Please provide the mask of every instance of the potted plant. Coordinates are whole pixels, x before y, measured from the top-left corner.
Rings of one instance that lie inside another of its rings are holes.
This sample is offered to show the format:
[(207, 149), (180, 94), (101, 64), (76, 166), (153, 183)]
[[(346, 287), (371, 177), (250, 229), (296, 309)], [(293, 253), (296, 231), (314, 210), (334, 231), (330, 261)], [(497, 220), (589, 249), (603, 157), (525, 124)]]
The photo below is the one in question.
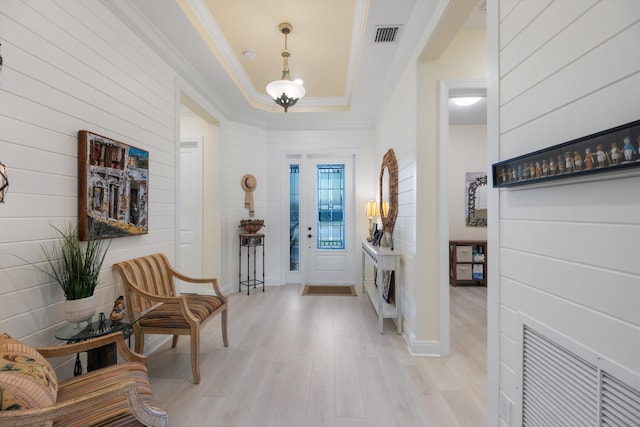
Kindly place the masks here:
[(95, 306), (94, 291), (99, 282), (99, 274), (111, 241), (100, 238), (99, 228), (95, 225), (90, 225), (87, 241), (80, 241), (77, 228), (70, 225), (63, 230), (52, 225), (59, 237), (58, 241), (51, 249), (41, 246), (44, 255), (49, 268), (37, 268), (59, 284), (65, 294), (65, 317), (69, 322), (76, 323), (89, 320), (95, 312)]

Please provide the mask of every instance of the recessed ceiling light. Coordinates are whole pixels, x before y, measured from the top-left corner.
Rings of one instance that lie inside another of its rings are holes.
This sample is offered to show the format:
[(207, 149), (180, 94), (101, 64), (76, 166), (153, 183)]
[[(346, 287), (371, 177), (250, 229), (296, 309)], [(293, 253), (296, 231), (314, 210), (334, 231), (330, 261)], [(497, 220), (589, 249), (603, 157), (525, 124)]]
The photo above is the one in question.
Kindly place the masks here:
[(461, 106), (469, 106), (474, 104), (480, 101), (481, 97), (454, 97), (456, 98), (452, 98), (452, 100), (456, 105)]

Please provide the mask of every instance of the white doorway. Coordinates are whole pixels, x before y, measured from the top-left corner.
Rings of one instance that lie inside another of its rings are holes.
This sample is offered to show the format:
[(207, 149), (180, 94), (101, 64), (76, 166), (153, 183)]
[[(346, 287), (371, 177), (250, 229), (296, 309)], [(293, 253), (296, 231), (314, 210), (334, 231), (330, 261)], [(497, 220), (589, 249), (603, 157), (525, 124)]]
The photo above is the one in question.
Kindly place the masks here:
[(354, 163), (353, 156), (337, 156), (329, 157), (308, 155), (288, 160), (287, 167), (289, 187), (289, 224), (288, 231), (289, 255), (287, 283), (346, 285), (355, 284), (355, 264), (354, 259), (356, 252), (354, 235), (355, 231), (354, 200)]
[[(220, 164), (220, 124), (211, 113), (212, 107), (202, 100), (197, 102), (185, 93), (180, 92), (179, 131), (176, 146), (176, 222), (175, 226), (176, 240), (176, 250), (175, 263), (179, 271), (197, 277), (215, 277), (222, 279), (221, 207), (220, 199), (222, 178)], [(184, 292), (195, 292), (201, 287), (179, 282), (180, 290)]]
[[(450, 323), (449, 240), (452, 238), (456, 240), (472, 240), (466, 233), (462, 236), (450, 236), (452, 227), (450, 223), (452, 202), (460, 204), (464, 213), (464, 185), (462, 184), (460, 197), (454, 196), (455, 200), (450, 197), (451, 190), (449, 186), (451, 181), (450, 146), (450, 131), (452, 125), (465, 127), (477, 120), (476, 116), (467, 112), (458, 111), (456, 120), (450, 116), (450, 98), (457, 97), (479, 97), (486, 103), (487, 81), (482, 79), (471, 79), (467, 80), (444, 80), (440, 82), (440, 115), (439, 130), (440, 174), (439, 178), (440, 186), (439, 194), (440, 220), (441, 229), (447, 231), (440, 234), (440, 252), (440, 322), (441, 356), (449, 355), (450, 349)], [(459, 170), (455, 173), (462, 176), (462, 182), (464, 182), (464, 172), (481, 172), (486, 169), (486, 163), (481, 166), (473, 166), (473, 170)], [(453, 221), (462, 222), (461, 228), (465, 232), (464, 215), (460, 218), (454, 217)], [(483, 113), (485, 133), (483, 137), (486, 142), (486, 107)], [(473, 230), (474, 234), (480, 230)]]
[(202, 277), (202, 210), (203, 205), (202, 194), (202, 163), (203, 139), (199, 138), (181, 139), (180, 148), (180, 181), (179, 204), (180, 216), (179, 263), (181, 272), (192, 277)]

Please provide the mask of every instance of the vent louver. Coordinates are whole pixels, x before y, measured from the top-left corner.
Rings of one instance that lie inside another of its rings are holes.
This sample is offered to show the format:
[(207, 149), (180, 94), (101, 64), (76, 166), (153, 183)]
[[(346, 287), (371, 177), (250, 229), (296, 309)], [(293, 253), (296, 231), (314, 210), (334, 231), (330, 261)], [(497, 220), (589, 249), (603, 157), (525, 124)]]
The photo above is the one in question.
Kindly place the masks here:
[(592, 421), (597, 417), (596, 405), (597, 401), (597, 368), (549, 340), (545, 337), (525, 326), (524, 330), (523, 373), (523, 426), (593, 425)]
[(523, 335), (523, 370), (522, 425), (543, 427), (560, 425), (565, 426), (640, 426), (640, 392), (604, 370), (599, 366), (592, 364), (524, 324)]
[(602, 379), (602, 412), (601, 417), (603, 426), (635, 426), (640, 425), (640, 391), (634, 389), (604, 372)]
[(398, 26), (380, 26), (382, 27), (377, 27), (375, 36), (374, 43), (389, 43), (395, 41), (400, 27)]

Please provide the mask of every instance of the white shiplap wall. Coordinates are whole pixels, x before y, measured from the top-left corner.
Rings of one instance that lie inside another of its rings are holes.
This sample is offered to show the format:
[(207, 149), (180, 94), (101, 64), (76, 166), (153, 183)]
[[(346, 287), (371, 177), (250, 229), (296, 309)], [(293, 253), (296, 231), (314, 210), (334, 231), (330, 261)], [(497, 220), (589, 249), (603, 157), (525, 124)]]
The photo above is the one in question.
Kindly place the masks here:
[(175, 248), (175, 76), (172, 70), (154, 54), (99, 2), (65, 1), (2, 1), (0, 5), (0, 39), (4, 63), (0, 78), (0, 160), (7, 165), (11, 185), (5, 203), (0, 206), (0, 330), (37, 345), (57, 343), (52, 334), (62, 320), (62, 291), (14, 255), (36, 262), (42, 260), (40, 245), (51, 243), (54, 233), (49, 223), (64, 226), (77, 221), (77, 131), (85, 129), (150, 151), (149, 202), (149, 231), (148, 235), (114, 239), (106, 259), (96, 295), (100, 311), (109, 311), (113, 300), (121, 291), (118, 277), (112, 274), (110, 266), (120, 260), (158, 251), (166, 252), (173, 260)]
[[(253, 174), (257, 181), (256, 189), (253, 193), (253, 197), (255, 214), (254, 219), (264, 219), (268, 227), (270, 223), (266, 204), (268, 187), (266, 160), (267, 156), (266, 131), (258, 128), (231, 122), (222, 128), (222, 139), (226, 142), (221, 146), (222, 162), (222, 240), (223, 244), (222, 249), (223, 276), (222, 281), (225, 291), (233, 292), (238, 290), (238, 281), (239, 225), (241, 219), (250, 219), (249, 210), (244, 207), (245, 193), (241, 186), (241, 178), (246, 174)], [(259, 231), (266, 233), (265, 244), (265, 252), (269, 251), (271, 243), (271, 227)], [(258, 277), (262, 274), (260, 261), (258, 263)], [(269, 257), (265, 255), (265, 261), (270, 263)]]
[[(637, 303), (640, 299), (640, 264), (636, 261), (640, 236), (640, 188), (637, 177), (591, 182), (563, 183), (553, 187), (500, 190), (500, 389), (516, 404), (510, 420), (502, 419), (503, 425), (521, 425), (521, 333), (523, 319), (532, 319), (585, 351), (595, 353), (625, 374), (630, 381), (640, 375), (640, 325)], [(640, 56), (636, 55), (640, 38), (640, 2), (619, 0), (597, 1), (500, 1), (500, 158), (507, 159), (639, 119), (640, 105)]]
[(416, 338), (421, 339), (418, 324), (422, 305), (420, 287), (416, 280), (416, 239), (419, 232), (416, 227), (416, 192), (417, 126), (418, 111), (417, 90), (417, 65), (411, 64), (404, 72), (387, 103), (376, 127), (376, 139), (378, 166), (377, 173), (379, 177), (381, 160), (388, 149), (393, 149), (398, 163), (398, 213), (393, 233), (394, 249), (399, 252), (401, 268), (397, 270), (395, 279), (396, 293), (399, 297), (401, 314), (403, 321), (403, 334), (409, 343), (410, 350), (415, 352), (414, 343)]

